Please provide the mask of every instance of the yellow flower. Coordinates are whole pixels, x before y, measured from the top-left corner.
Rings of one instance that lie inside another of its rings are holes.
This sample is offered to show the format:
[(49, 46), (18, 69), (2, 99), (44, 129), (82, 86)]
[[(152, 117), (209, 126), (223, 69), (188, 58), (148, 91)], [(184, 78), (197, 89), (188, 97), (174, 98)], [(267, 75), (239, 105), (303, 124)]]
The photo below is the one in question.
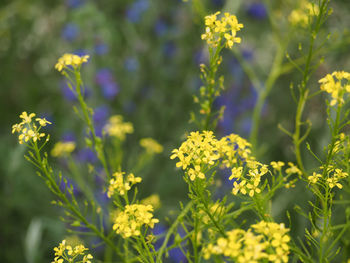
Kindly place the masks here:
[(74, 151), (76, 147), (76, 144), (73, 142), (59, 142), (55, 144), (51, 152), (51, 155), (54, 157), (61, 157), (67, 155), (68, 155)]
[(330, 105), (333, 106), (338, 103), (340, 105), (344, 103), (344, 98), (343, 98), (345, 94), (350, 92), (350, 87), (349, 83), (350, 79), (350, 73), (342, 71), (336, 71), (331, 74), (328, 74), (323, 78), (319, 80), (319, 83), (321, 83), (320, 89), (330, 94), (332, 98)]
[(286, 233), (290, 230), (285, 228), (283, 224), (278, 224), (271, 222), (262, 221), (253, 225), (246, 231), (240, 229), (236, 229), (226, 232), (226, 238), (222, 237), (218, 238), (215, 244), (210, 244), (202, 250), (205, 259), (209, 259), (213, 255), (222, 255), (229, 258), (235, 262), (255, 262), (255, 263), (268, 261), (275, 262), (288, 262), (289, 247), (288, 245), (290, 238)]
[(116, 177), (110, 180), (107, 195), (110, 199), (112, 197), (115, 192), (116, 189), (120, 195), (124, 195), (127, 191), (129, 191), (134, 184), (139, 183), (142, 181), (141, 177), (135, 177), (133, 173), (130, 173), (125, 179), (124, 176), (125, 172), (117, 172), (113, 174), (113, 177)]
[(300, 169), (295, 165), (291, 162), (288, 162), (289, 168), (288, 168), (284, 171), (289, 175), (294, 174), (298, 174), (300, 177), (302, 174), (302, 173)]
[(130, 134), (134, 131), (132, 123), (123, 121), (123, 117), (120, 115), (115, 115), (111, 117), (110, 118), (107, 124), (105, 125), (104, 130), (106, 134), (110, 136), (115, 137), (122, 141), (126, 139), (125, 138), (126, 134)]
[(317, 172), (313, 172), (313, 175), (308, 177), (308, 181), (312, 184), (316, 184), (319, 178), (322, 178), (322, 175), (320, 174), (315, 173)]
[(211, 47), (216, 47), (220, 45), (223, 40), (226, 47), (230, 48), (236, 43), (240, 43), (241, 39), (235, 36), (238, 31), (243, 28), (243, 24), (239, 24), (236, 16), (226, 13), (222, 16), (220, 20), (216, 17), (221, 14), (217, 11), (215, 14), (209, 15), (205, 17), (205, 26), (206, 24), (205, 33), (201, 37), (202, 39), (207, 41), (208, 45), (213, 46)]
[(125, 210), (119, 213), (116, 218), (113, 226), (113, 230), (115, 230), (117, 234), (120, 234), (124, 238), (135, 236), (139, 236), (141, 233), (141, 227), (144, 225), (153, 228), (155, 223), (159, 223), (159, 219), (153, 218), (153, 207), (150, 205), (136, 204), (131, 205), (126, 205)]
[(81, 56), (80, 56), (73, 54), (65, 53), (63, 56), (59, 58), (57, 64), (56, 62), (55, 69), (57, 69), (60, 73), (64, 68), (65, 70), (68, 66), (72, 66), (75, 69), (79, 67), (82, 64), (87, 62), (89, 58), (89, 55)]
[(305, 0), (301, 0), (299, 4), (299, 8), (293, 10), (289, 16), (288, 19), (291, 24), (295, 26), (297, 26), (306, 27), (309, 23), (311, 18), (318, 15), (319, 13), (319, 7), (316, 5), (309, 2)]
[(85, 247), (85, 246), (81, 244), (77, 244), (74, 248), (70, 245), (66, 245), (66, 240), (64, 240), (58, 245), (59, 246), (54, 248), (55, 253), (55, 257), (53, 262), (51, 263), (63, 263), (65, 258), (68, 262), (72, 262), (77, 259), (78, 256), (83, 256), (83, 261), (78, 261), (80, 262), (87, 263), (91, 263), (90, 259), (93, 259), (93, 256), (91, 254), (85, 255), (85, 251), (88, 251), (89, 249)]
[(159, 153), (163, 152), (163, 146), (161, 145), (155, 140), (151, 138), (144, 138), (140, 140), (140, 145), (145, 148), (147, 153), (152, 154)]
[(285, 163), (281, 161), (276, 161), (278, 162), (273, 161), (269, 164), (271, 165), (274, 170), (275, 168), (275, 170), (280, 172), (282, 167), (286, 164)]
[[(19, 133), (18, 139), (20, 144), (26, 143), (30, 141), (32, 142), (36, 142), (40, 140), (41, 138), (45, 136), (45, 133), (41, 133), (40, 131), (41, 127), (47, 126), (45, 125), (48, 124), (52, 124), (43, 118), (36, 118), (34, 122), (32, 119), (37, 115), (33, 113), (28, 114), (27, 112), (23, 112), (20, 116), (22, 120), (21, 122), (12, 126), (12, 133)], [(47, 139), (48, 141), (48, 136)]]

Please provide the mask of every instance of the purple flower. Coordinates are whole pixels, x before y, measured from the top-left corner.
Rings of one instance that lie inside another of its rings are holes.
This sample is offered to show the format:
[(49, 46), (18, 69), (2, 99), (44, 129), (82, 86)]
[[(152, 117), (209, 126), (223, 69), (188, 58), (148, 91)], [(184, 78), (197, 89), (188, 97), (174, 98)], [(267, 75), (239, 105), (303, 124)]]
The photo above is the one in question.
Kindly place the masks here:
[(89, 163), (93, 163), (97, 161), (97, 158), (94, 152), (89, 148), (84, 148), (79, 151), (77, 155), (77, 160), (83, 163), (87, 162)]
[(109, 82), (111, 83), (107, 83), (101, 86), (103, 96), (107, 99), (113, 99), (119, 92), (119, 88), (118, 84), (114, 82)]
[(94, 121), (94, 125), (96, 133), (97, 136), (102, 137), (102, 131), (107, 119), (109, 115), (109, 110), (108, 106), (104, 105), (103, 105), (99, 107), (97, 107), (94, 111), (93, 119)]
[(175, 54), (177, 49), (175, 44), (173, 42), (170, 41), (166, 42), (163, 46), (163, 52), (165, 56), (169, 57), (173, 57)]
[(225, 4), (225, 0), (212, 0), (213, 5), (217, 7), (221, 7)]
[(96, 75), (96, 83), (101, 86), (102, 94), (103, 96), (108, 99), (113, 99), (119, 92), (119, 88), (118, 84), (114, 81), (114, 78), (110, 70), (108, 69), (102, 69), (98, 71)]
[[(72, 53), (79, 56), (89, 55), (90, 52), (88, 50), (84, 49), (79, 49), (77, 50), (76, 50)], [(89, 62), (88, 60), (87, 64)]]
[(247, 9), (247, 14), (252, 17), (259, 20), (265, 19), (267, 15), (267, 11), (265, 5), (262, 3), (253, 3), (249, 5)]
[(108, 53), (109, 49), (108, 45), (104, 43), (98, 43), (100, 44), (96, 44), (95, 47), (95, 51), (97, 55), (103, 55)]
[(97, 84), (102, 85), (113, 81), (113, 76), (111, 70), (106, 68), (102, 68), (104, 69), (100, 69), (96, 74), (96, 78), (95, 79)]
[(66, 5), (70, 8), (76, 8), (80, 7), (85, 4), (85, 0), (66, 0)]
[(74, 133), (72, 132), (67, 132), (62, 135), (62, 139), (61, 140), (65, 142), (76, 142), (76, 137)]
[(66, 24), (62, 31), (62, 38), (68, 41), (72, 41), (76, 39), (79, 33), (79, 28), (76, 24), (72, 23), (67, 23), (69, 24)]
[(105, 122), (109, 116), (109, 109), (107, 105), (103, 105), (96, 108), (95, 107), (93, 118), (95, 123), (105, 123)]
[(134, 72), (138, 70), (139, 66), (139, 62), (136, 58), (132, 57), (130, 57), (125, 60), (124, 65), (127, 71), (132, 72)]
[(138, 1), (134, 1), (129, 7), (126, 12), (126, 16), (129, 21), (133, 23), (136, 23), (140, 21), (141, 17), (142, 14), (149, 8), (149, 4), (148, 0), (136, 0)]
[(156, 34), (156, 35), (160, 36), (164, 36), (167, 32), (168, 31), (168, 27), (166, 23), (161, 19), (158, 19), (155, 24), (154, 26), (154, 30)]

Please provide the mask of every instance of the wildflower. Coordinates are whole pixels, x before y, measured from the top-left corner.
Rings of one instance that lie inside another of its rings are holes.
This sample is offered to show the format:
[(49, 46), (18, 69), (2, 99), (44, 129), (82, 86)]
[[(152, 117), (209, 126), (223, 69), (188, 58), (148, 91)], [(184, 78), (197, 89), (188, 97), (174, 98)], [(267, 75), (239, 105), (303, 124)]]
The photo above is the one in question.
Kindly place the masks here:
[(203, 249), (204, 258), (209, 259), (213, 255), (222, 255), (231, 259), (235, 262), (263, 262), (267, 261), (274, 262), (288, 262), (289, 247), (288, 245), (290, 238), (286, 233), (290, 230), (285, 228), (283, 224), (278, 224), (276, 223), (262, 221), (253, 225), (246, 231), (241, 229), (236, 229), (226, 232), (226, 238), (222, 237), (218, 238), (215, 244), (210, 244)]
[(54, 157), (61, 157), (67, 155), (68, 155), (74, 151), (76, 147), (76, 144), (73, 142), (59, 142), (55, 144), (51, 152), (51, 155)]
[(19, 133), (18, 139), (20, 144), (26, 143), (30, 141), (36, 143), (34, 142), (40, 141), (41, 138), (45, 136), (45, 133), (40, 132), (40, 129), (48, 124), (52, 124), (44, 118), (36, 118), (35, 120), (31, 120), (37, 115), (33, 113), (28, 114), (27, 112), (23, 112), (20, 116), (22, 120), (21, 122), (12, 126), (12, 133)]
[(236, 37), (236, 32), (243, 28), (243, 24), (239, 24), (236, 16), (232, 15), (228, 13), (224, 13), (220, 20), (216, 17), (221, 14), (217, 11), (215, 14), (209, 15), (205, 17), (205, 23), (206, 27), (205, 32), (201, 37), (202, 39), (207, 41), (208, 45), (214, 47), (218, 47), (223, 41), (226, 47), (231, 48), (236, 43), (240, 43), (242, 38)]
[(267, 16), (267, 11), (265, 5), (262, 3), (251, 3), (247, 9), (247, 14), (256, 19), (261, 20), (265, 19)]
[(289, 16), (288, 19), (291, 24), (295, 26), (299, 25), (302, 27), (306, 27), (313, 16), (317, 16), (319, 13), (319, 7), (316, 5), (311, 3), (306, 0), (302, 0), (301, 2), (300, 0), (299, 8), (293, 10)]
[(117, 172), (113, 174), (113, 178), (111, 179), (109, 185), (107, 195), (110, 199), (112, 197), (115, 192), (116, 189), (120, 195), (124, 195), (127, 191), (129, 191), (134, 184), (139, 183), (142, 181), (141, 177), (135, 177), (133, 173), (130, 173), (128, 176), (124, 178), (124, 172)]
[(57, 69), (60, 73), (64, 68), (65, 70), (68, 66), (72, 66), (75, 69), (81, 66), (81, 64), (82, 64), (88, 61), (89, 57), (89, 55), (80, 56), (73, 54), (66, 53), (61, 57), (59, 58), (57, 64), (56, 62), (55, 69)]
[(275, 170), (280, 172), (282, 167), (286, 164), (285, 163), (280, 161), (274, 162), (276, 161), (273, 161), (269, 164), (271, 165), (274, 170), (275, 168)]
[(339, 183), (340, 180), (344, 178), (348, 177), (348, 173), (344, 172), (340, 169), (336, 169), (332, 171), (331, 170), (328, 174), (328, 177), (326, 181), (328, 185), (331, 189), (335, 187), (336, 186), (340, 189), (342, 189), (343, 186)]
[(313, 172), (313, 175), (308, 177), (308, 179), (309, 183), (314, 184), (316, 184), (319, 178), (322, 178), (322, 175), (320, 174), (315, 173), (317, 172)]
[(332, 98), (330, 105), (333, 106), (338, 103), (341, 106), (344, 102), (344, 98), (345, 93), (349, 93), (350, 91), (350, 87), (349, 83), (350, 79), (350, 73), (342, 71), (336, 71), (331, 74), (328, 74), (323, 78), (319, 80), (319, 83), (321, 83), (320, 89), (330, 94)]
[(80, 262), (87, 263), (91, 263), (90, 259), (93, 259), (93, 256), (90, 254), (85, 255), (85, 251), (86, 251), (90, 250), (83, 245), (81, 244), (76, 245), (74, 248), (70, 245), (66, 245), (66, 240), (63, 240), (58, 246), (54, 248), (55, 253), (55, 257), (53, 262), (51, 263), (63, 263), (65, 259), (68, 262), (73, 262), (78, 256), (82, 256), (82, 261), (78, 261)]
[(149, 154), (161, 153), (163, 150), (163, 146), (158, 143), (158, 142), (151, 138), (144, 138), (140, 140), (140, 145), (145, 148), (146, 152)]
[(130, 134), (134, 132), (132, 123), (128, 122), (123, 122), (123, 117), (120, 115), (115, 115), (111, 117), (110, 118), (108, 122), (105, 126), (104, 129), (106, 133), (110, 136), (115, 137), (122, 141), (126, 139), (125, 138), (126, 134)]
[(288, 162), (289, 168), (288, 168), (284, 171), (289, 175), (294, 174), (298, 174), (300, 177), (302, 174), (302, 173), (300, 169), (291, 162)]
[(133, 236), (139, 236), (141, 233), (141, 227), (144, 225), (153, 228), (155, 223), (159, 223), (159, 219), (153, 218), (153, 207), (150, 205), (136, 204), (131, 205), (126, 205), (125, 210), (119, 213), (116, 218), (114, 222), (113, 229), (118, 234), (122, 235), (123, 238), (127, 238)]

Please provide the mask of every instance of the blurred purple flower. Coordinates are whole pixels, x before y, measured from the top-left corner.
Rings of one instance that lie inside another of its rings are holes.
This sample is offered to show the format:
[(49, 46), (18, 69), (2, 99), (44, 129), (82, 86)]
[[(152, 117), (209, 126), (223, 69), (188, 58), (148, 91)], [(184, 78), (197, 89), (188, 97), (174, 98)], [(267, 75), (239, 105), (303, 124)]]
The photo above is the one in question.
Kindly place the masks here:
[(256, 19), (261, 20), (265, 19), (267, 16), (267, 11), (265, 6), (263, 3), (257, 2), (258, 3), (253, 3), (248, 6), (247, 9), (247, 14), (252, 17)]
[(110, 70), (105, 68), (106, 69), (101, 69), (97, 72), (96, 77), (96, 83), (101, 86), (102, 94), (103, 96), (108, 99), (113, 99), (119, 92), (119, 88), (118, 84), (114, 81), (114, 78)]
[(72, 132), (67, 132), (63, 134), (61, 140), (65, 142), (76, 142), (76, 137), (74, 133)]
[(108, 45), (104, 43), (99, 43), (95, 45), (95, 53), (98, 55), (103, 55), (108, 53), (109, 49)]
[(102, 131), (104, 126), (105, 126), (107, 119), (109, 116), (109, 110), (108, 106), (104, 105), (103, 105), (99, 107), (97, 107), (94, 111), (93, 119), (94, 121), (94, 125), (96, 133), (97, 136), (102, 137)]
[(119, 88), (118, 84), (114, 82), (109, 82), (111, 83), (107, 83), (101, 86), (103, 96), (107, 99), (113, 99), (119, 92)]
[(87, 162), (89, 163), (93, 163), (97, 161), (97, 158), (94, 152), (89, 148), (83, 148), (85, 149), (81, 149), (77, 154), (77, 160), (83, 163)]
[(129, 57), (125, 60), (124, 65), (126, 70), (130, 72), (134, 72), (138, 70), (139, 66), (139, 61), (134, 57)]
[(103, 105), (96, 108), (95, 107), (93, 118), (95, 123), (105, 123), (105, 122), (109, 116), (109, 109), (107, 105)]
[(72, 23), (67, 23), (62, 30), (62, 35), (61, 33), (62, 38), (68, 41), (72, 41), (76, 39), (79, 33), (79, 28), (76, 24)]
[(163, 45), (163, 52), (165, 56), (169, 57), (173, 57), (175, 55), (176, 51), (176, 46), (174, 42), (169, 41), (167, 42)]
[(141, 17), (141, 16), (149, 7), (149, 1), (147, 0), (136, 0), (130, 5), (126, 11), (126, 16), (129, 21), (133, 23), (136, 23), (140, 21)]
[(66, 0), (66, 5), (70, 8), (76, 8), (80, 7), (85, 4), (85, 0)]
[(163, 36), (167, 33), (168, 29), (168, 25), (165, 23), (163, 19), (158, 19), (155, 24), (154, 26), (154, 30), (157, 36)]
[(225, 0), (212, 0), (213, 5), (216, 7), (221, 7), (225, 4)]
[[(80, 56), (89, 55), (90, 55), (90, 52), (88, 50), (84, 49), (78, 49), (74, 51), (73, 50), (73, 54)], [(88, 61), (87, 64), (89, 61), (88, 59)]]

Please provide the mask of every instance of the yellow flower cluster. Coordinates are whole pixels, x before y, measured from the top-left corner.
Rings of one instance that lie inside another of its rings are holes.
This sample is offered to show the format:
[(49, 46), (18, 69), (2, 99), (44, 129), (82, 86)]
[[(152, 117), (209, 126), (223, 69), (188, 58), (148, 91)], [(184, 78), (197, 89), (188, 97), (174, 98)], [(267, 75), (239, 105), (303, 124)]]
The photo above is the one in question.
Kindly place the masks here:
[(26, 143), (29, 141), (35, 142), (40, 140), (41, 138), (45, 136), (45, 133), (41, 133), (40, 130), (41, 128), (47, 126), (45, 125), (50, 124), (52, 123), (48, 121), (44, 118), (36, 118), (34, 122), (32, 119), (37, 115), (33, 113), (28, 114), (27, 112), (23, 112), (19, 117), (23, 120), (21, 122), (12, 126), (12, 133), (19, 133), (18, 139), (20, 144)]
[(215, 47), (219, 46), (223, 39), (226, 47), (230, 48), (236, 43), (240, 43), (242, 38), (236, 37), (236, 32), (243, 28), (243, 24), (239, 24), (236, 16), (226, 13), (219, 20), (217, 15), (220, 15), (220, 12), (216, 12), (215, 14), (209, 15), (205, 17), (205, 27), (206, 25), (205, 33), (201, 37), (202, 39), (207, 41), (208, 45)]
[(163, 146), (161, 145), (155, 140), (151, 138), (144, 138), (140, 140), (140, 145), (145, 148), (146, 152), (150, 154), (154, 154), (163, 152)]
[(319, 7), (316, 5), (311, 3), (306, 0), (302, 0), (301, 2), (300, 0), (299, 8), (293, 10), (289, 16), (288, 19), (291, 24), (295, 26), (297, 26), (298, 25), (302, 27), (306, 27), (309, 23), (309, 19), (311, 19), (311, 17), (316, 16), (319, 14)]
[(296, 174), (300, 176), (302, 175), (302, 173), (300, 169), (295, 165), (291, 162), (288, 162), (289, 168), (288, 168), (284, 171), (288, 174), (286, 175)]
[(173, 159), (177, 158), (180, 160), (176, 163), (176, 167), (182, 167), (182, 169), (186, 171), (192, 181), (197, 178), (204, 179), (205, 177), (203, 170), (209, 169), (217, 165), (217, 161), (221, 158), (221, 163), (226, 167), (230, 167), (238, 163), (242, 159), (249, 159), (251, 151), (250, 148), (250, 144), (245, 140), (239, 136), (234, 134), (229, 135), (219, 140), (216, 139), (212, 131), (204, 131), (201, 133), (197, 132), (191, 132), (186, 141), (182, 143), (179, 149), (174, 149), (170, 158)]
[(282, 168), (285, 164), (285, 163), (281, 161), (277, 161), (276, 163), (276, 161), (272, 161), (270, 164), (275, 171), (279, 171), (279, 173), (282, 169)]
[(330, 105), (332, 106), (338, 103), (340, 105), (344, 103), (344, 98), (343, 98), (346, 92), (350, 94), (350, 87), (349, 83), (350, 79), (350, 73), (342, 71), (336, 71), (331, 74), (328, 74), (323, 78), (319, 80), (319, 83), (321, 83), (320, 89), (330, 94), (332, 98)]
[(248, 262), (253, 263), (262, 262), (274, 262), (279, 263), (284, 262), (288, 262), (289, 247), (288, 244), (290, 238), (286, 233), (290, 230), (285, 228), (283, 224), (278, 224), (271, 222), (262, 221), (253, 225), (246, 231), (239, 229), (235, 229), (227, 232), (227, 238), (222, 237), (218, 238), (216, 244), (209, 244), (203, 251), (205, 259), (209, 259), (212, 255), (222, 255), (230, 258), (239, 263), (244, 263)]
[(125, 172), (117, 172), (113, 174), (113, 178), (110, 180), (107, 195), (110, 199), (113, 196), (116, 190), (118, 191), (118, 194), (123, 195), (128, 191), (129, 191), (134, 184), (139, 183), (142, 181), (141, 177), (135, 177), (133, 173), (130, 173), (125, 179), (124, 176)]
[[(341, 190), (343, 186), (342, 185), (339, 181), (349, 176), (349, 174), (345, 172), (341, 169), (337, 168), (334, 169), (334, 167), (330, 165), (327, 171), (327, 177), (325, 181), (325, 182), (328, 186), (331, 189), (335, 187), (337, 187)], [(322, 176), (321, 174), (314, 172), (313, 175), (308, 177), (308, 180), (310, 184), (317, 184)]]
[(144, 225), (154, 228), (154, 224), (159, 222), (159, 220), (153, 217), (153, 208), (151, 205), (135, 204), (131, 205), (126, 205), (125, 210), (119, 213), (116, 217), (114, 222), (113, 229), (118, 234), (122, 235), (123, 238), (127, 238), (133, 236), (139, 236), (141, 233), (141, 227)]
[(232, 194), (236, 195), (240, 192), (244, 195), (249, 194), (250, 197), (253, 197), (257, 193), (261, 192), (259, 185), (261, 181), (261, 177), (266, 174), (269, 170), (268, 171), (267, 165), (259, 163), (259, 162), (253, 160), (251, 161), (247, 161), (247, 166), (249, 169), (247, 173), (243, 177), (243, 167), (234, 167), (232, 170), (232, 174), (229, 178), (229, 180), (236, 178), (233, 184)]
[(173, 159), (177, 158), (180, 160), (176, 163), (176, 167), (182, 167), (183, 170), (186, 170), (191, 180), (193, 181), (197, 178), (204, 179), (205, 176), (202, 170), (209, 166), (214, 166), (216, 161), (221, 157), (218, 151), (218, 141), (215, 137), (211, 131), (204, 131), (201, 133), (197, 132), (191, 132), (186, 141), (182, 143), (179, 149), (174, 149), (170, 158)]
[[(205, 179), (204, 171), (206, 171), (220, 164), (224, 167), (231, 168), (231, 173), (230, 180), (235, 179), (232, 192), (235, 196), (239, 192), (252, 196), (256, 193), (260, 193), (261, 191), (259, 185), (261, 181), (261, 177), (267, 173), (268, 171), (267, 165), (257, 162), (253, 156), (251, 156), (251, 145), (246, 140), (235, 134), (229, 135), (217, 140), (211, 131), (203, 131), (202, 133), (196, 132), (191, 132), (186, 141), (182, 143), (179, 149), (174, 149), (170, 158), (173, 159), (178, 158), (179, 160), (176, 164), (177, 167), (182, 167), (193, 182), (196, 178)], [(248, 168), (246, 173), (244, 174), (244, 165)]]
[(51, 152), (51, 155), (54, 157), (60, 157), (68, 155), (74, 151), (76, 147), (76, 146), (75, 142), (59, 142), (55, 144)]
[(120, 115), (115, 115), (111, 117), (110, 118), (108, 122), (105, 126), (104, 129), (106, 133), (110, 136), (115, 137), (122, 141), (125, 140), (126, 134), (132, 134), (134, 130), (133, 127), (132, 123), (123, 121), (123, 117)]
[(59, 58), (57, 64), (56, 62), (55, 69), (57, 69), (60, 73), (64, 68), (65, 70), (68, 66), (72, 66), (75, 69), (79, 67), (80, 67), (80, 65), (88, 61), (90, 55), (80, 56), (73, 54), (65, 53), (63, 56)]
[(94, 257), (90, 254), (85, 255), (85, 251), (89, 250), (90, 249), (84, 247), (84, 245), (78, 245), (73, 248), (72, 246), (66, 244), (66, 240), (64, 240), (58, 245), (59, 246), (54, 248), (55, 254), (54, 262), (53, 260), (52, 263), (62, 263), (66, 260), (68, 262), (74, 262), (75, 259), (80, 256), (83, 256), (81, 260), (79, 260), (79, 262), (86, 263), (91, 263), (91, 259)]

